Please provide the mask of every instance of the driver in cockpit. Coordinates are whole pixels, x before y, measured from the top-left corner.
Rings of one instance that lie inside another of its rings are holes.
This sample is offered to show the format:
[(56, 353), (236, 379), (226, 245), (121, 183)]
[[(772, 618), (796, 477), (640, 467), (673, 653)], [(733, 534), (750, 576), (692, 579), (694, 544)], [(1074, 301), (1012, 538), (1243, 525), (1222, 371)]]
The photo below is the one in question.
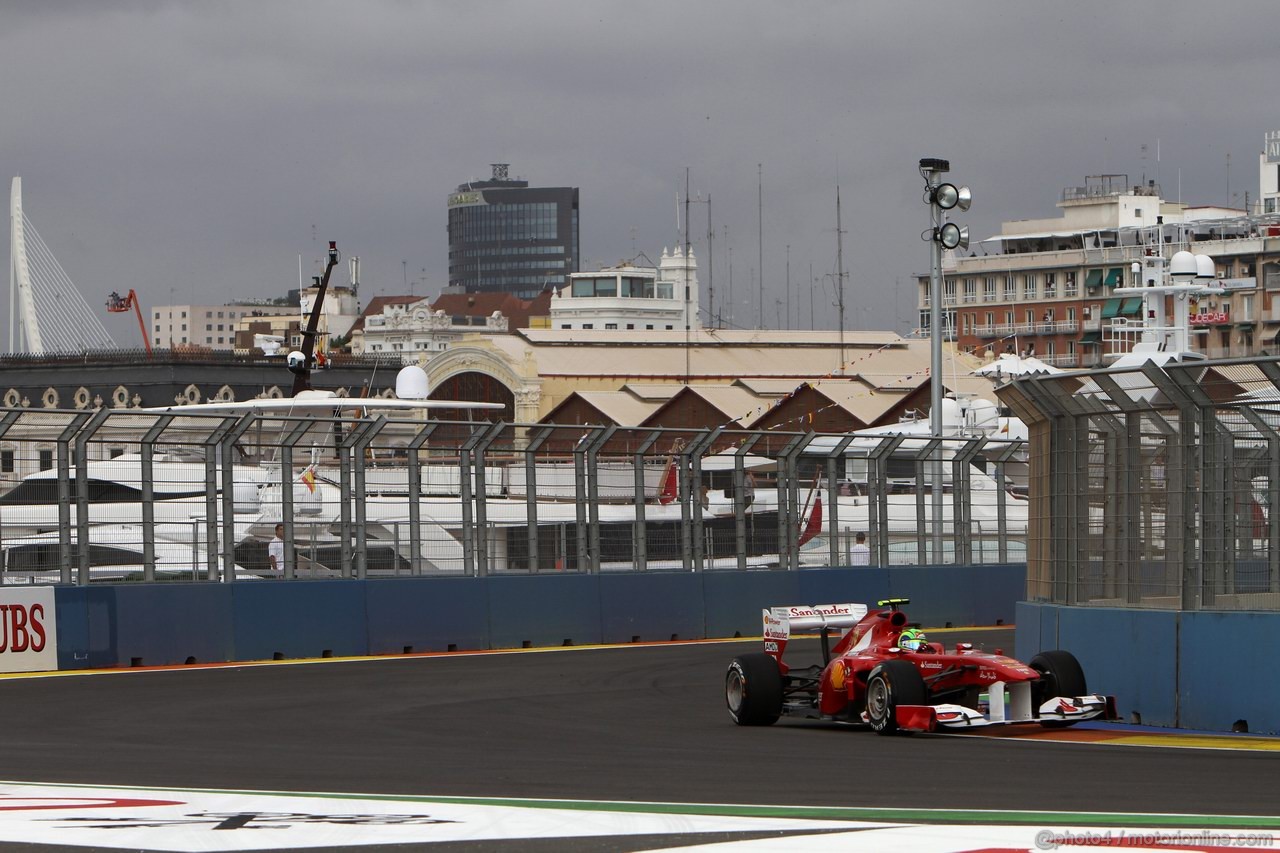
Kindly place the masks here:
[(928, 652), (932, 650), (924, 632), (922, 630), (914, 628), (908, 628), (901, 633), (898, 643), (899, 648), (912, 652)]

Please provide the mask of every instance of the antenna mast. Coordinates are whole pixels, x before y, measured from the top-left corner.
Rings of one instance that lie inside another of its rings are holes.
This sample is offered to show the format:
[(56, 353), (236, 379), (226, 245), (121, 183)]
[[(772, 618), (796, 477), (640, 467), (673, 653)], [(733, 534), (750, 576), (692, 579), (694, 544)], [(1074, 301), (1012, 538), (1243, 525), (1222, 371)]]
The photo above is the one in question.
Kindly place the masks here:
[(840, 374), (844, 374), (845, 356), (844, 327), (845, 316), (844, 301), (844, 275), (842, 255), (842, 235), (841, 206), (839, 185), (838, 183), (836, 188), (837, 228), (837, 284), (839, 327), (839, 363), (838, 370)]
[(758, 248), (759, 282), (758, 328), (764, 329), (763, 299), (764, 281), (763, 268), (763, 242), (762, 219), (762, 164), (758, 164)]

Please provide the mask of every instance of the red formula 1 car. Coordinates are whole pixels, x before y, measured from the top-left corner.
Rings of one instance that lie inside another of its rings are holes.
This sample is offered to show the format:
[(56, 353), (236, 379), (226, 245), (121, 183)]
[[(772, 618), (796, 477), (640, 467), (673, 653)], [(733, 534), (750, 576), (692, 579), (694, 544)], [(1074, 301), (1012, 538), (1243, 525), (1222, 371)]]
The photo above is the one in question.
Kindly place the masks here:
[[(738, 725), (770, 725), (783, 715), (824, 719), (867, 726), (882, 734), (904, 731), (968, 730), (996, 724), (1035, 723), (1048, 727), (1068, 726), (1085, 719), (1115, 719), (1114, 698), (1088, 693), (1084, 674), (1076, 658), (1067, 651), (1042, 651), (1027, 665), (998, 653), (985, 653), (964, 642), (949, 652), (911, 626), (899, 606), (910, 603), (904, 598), (878, 602), (879, 609), (869, 613), (866, 605), (848, 604), (772, 608), (764, 611), (764, 652), (740, 656), (731, 663), (726, 675), (726, 700), (731, 717)], [(800, 670), (783, 662), (783, 654), (793, 632), (819, 632), (823, 662)], [(834, 647), (829, 644), (833, 633), (840, 635)]]

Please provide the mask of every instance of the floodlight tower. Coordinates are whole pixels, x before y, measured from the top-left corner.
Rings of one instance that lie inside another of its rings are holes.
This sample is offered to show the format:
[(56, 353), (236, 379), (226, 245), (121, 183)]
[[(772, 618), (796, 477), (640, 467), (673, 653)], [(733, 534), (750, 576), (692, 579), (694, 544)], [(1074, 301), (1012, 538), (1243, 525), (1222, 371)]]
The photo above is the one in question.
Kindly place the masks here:
[(930, 206), (931, 227), (921, 235), (931, 246), (930, 308), (931, 358), (931, 431), (936, 438), (942, 434), (942, 344), (943, 340), (942, 305), (942, 249), (966, 249), (969, 244), (968, 227), (945, 222), (945, 211), (958, 207), (961, 211), (968, 210), (972, 200), (969, 188), (939, 181), (939, 176), (950, 170), (949, 161), (935, 158), (920, 159), (919, 167), (926, 184), (924, 202)]
[[(935, 439), (943, 436), (943, 380), (942, 357), (943, 331), (942, 292), (942, 250), (966, 249), (969, 244), (968, 228), (945, 221), (945, 212), (957, 207), (963, 211), (969, 208), (972, 200), (969, 188), (941, 181), (940, 176), (950, 170), (949, 161), (936, 158), (924, 158), (919, 161), (919, 171), (925, 182), (924, 202), (930, 206), (931, 225), (921, 236), (931, 244), (930, 311), (931, 364), (930, 388), (931, 392), (930, 417), (931, 434)], [(932, 466), (931, 500), (932, 514), (931, 521), (934, 560), (942, 563), (943, 503), (943, 471), (942, 452), (936, 451)]]

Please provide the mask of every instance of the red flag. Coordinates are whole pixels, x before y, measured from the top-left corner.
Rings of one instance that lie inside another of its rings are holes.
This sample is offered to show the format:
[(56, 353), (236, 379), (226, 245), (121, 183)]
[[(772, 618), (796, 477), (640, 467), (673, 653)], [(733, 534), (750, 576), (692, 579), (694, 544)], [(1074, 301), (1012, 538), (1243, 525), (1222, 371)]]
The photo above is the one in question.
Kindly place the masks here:
[(822, 506), (820, 496), (815, 496), (812, 512), (807, 522), (801, 530), (797, 545), (802, 546), (815, 536), (822, 531)]
[(676, 462), (675, 458), (672, 457), (665, 473), (659, 497), (660, 504), (665, 505), (672, 503), (678, 497), (678, 480)]

